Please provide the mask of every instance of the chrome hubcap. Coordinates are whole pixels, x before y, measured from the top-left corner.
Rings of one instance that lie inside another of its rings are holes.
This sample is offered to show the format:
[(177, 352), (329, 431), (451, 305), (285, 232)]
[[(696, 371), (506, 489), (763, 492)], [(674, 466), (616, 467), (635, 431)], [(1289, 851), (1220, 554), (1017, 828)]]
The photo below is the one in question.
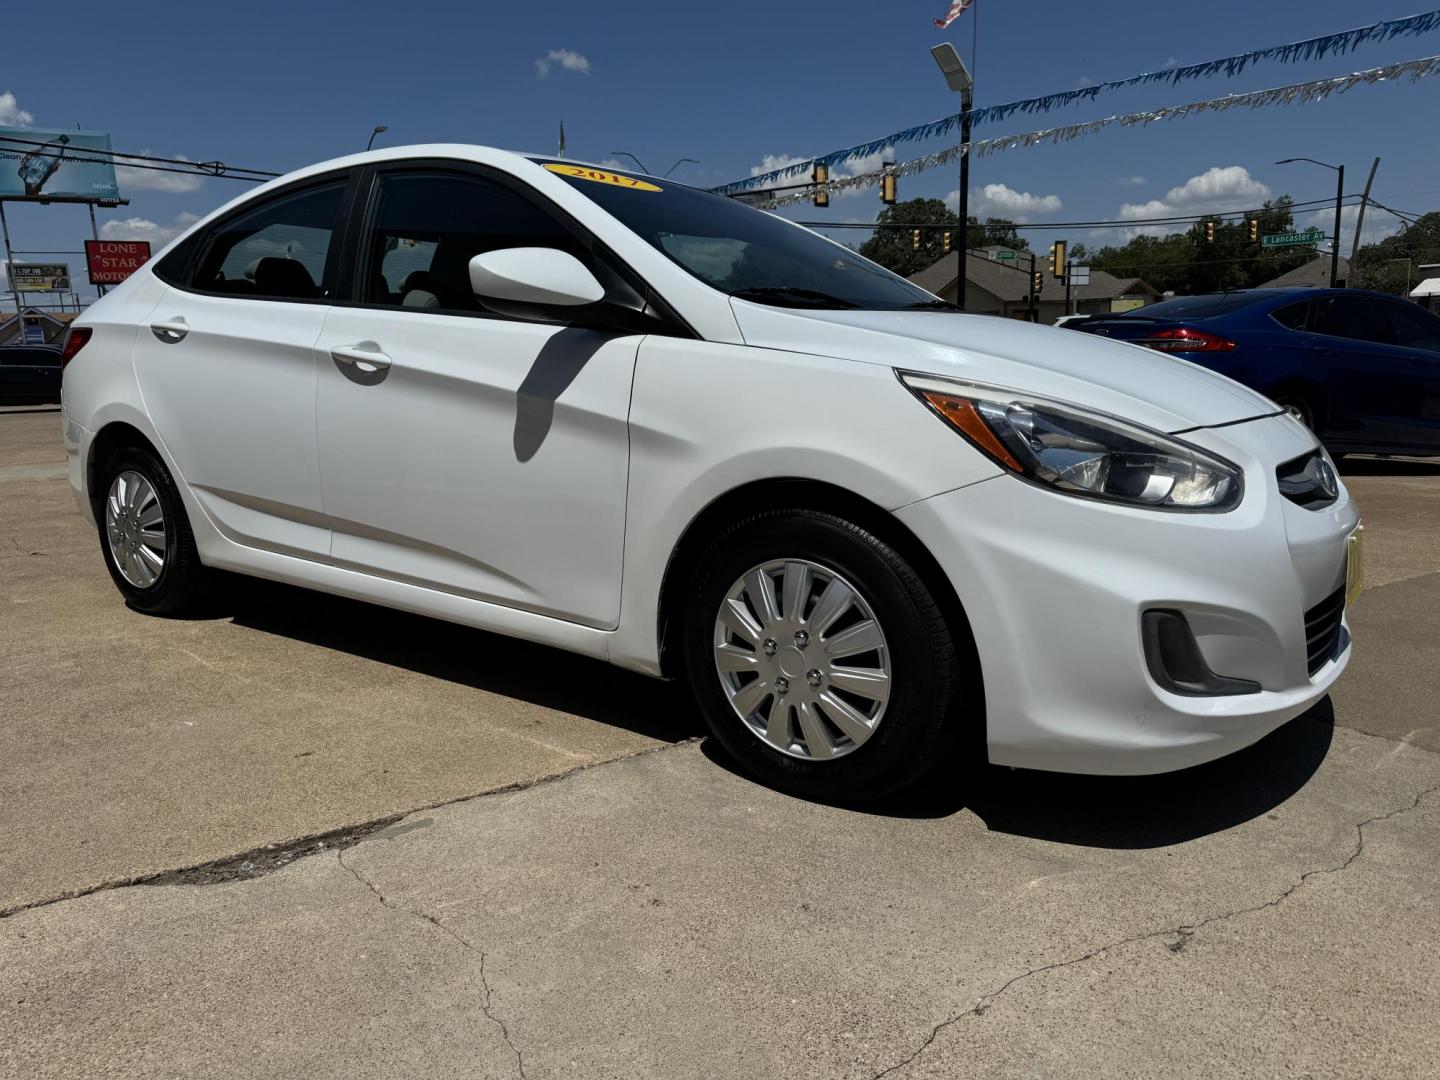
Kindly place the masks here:
[(153, 586), (164, 569), (167, 540), (162, 507), (154, 488), (144, 476), (132, 469), (117, 475), (110, 488), (106, 501), (105, 522), (110, 553), (122, 577), (132, 586), (142, 589)]
[(833, 571), (808, 560), (777, 560), (753, 568), (732, 585), (721, 605), (713, 630), (716, 671), (733, 709), (749, 730), (773, 749), (803, 760), (829, 760), (853, 752), (873, 735), (883, 717), (893, 681), (885, 635), (868, 602), (851, 583)]

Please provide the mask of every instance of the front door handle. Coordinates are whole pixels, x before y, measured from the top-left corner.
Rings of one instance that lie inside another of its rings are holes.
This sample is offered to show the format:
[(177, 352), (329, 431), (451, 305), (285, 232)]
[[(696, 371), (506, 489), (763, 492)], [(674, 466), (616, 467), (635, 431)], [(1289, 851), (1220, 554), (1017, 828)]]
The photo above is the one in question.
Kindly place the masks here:
[(367, 342), (357, 346), (331, 348), (330, 353), (333, 359), (338, 363), (353, 367), (364, 373), (371, 374), (388, 369), (392, 363), (391, 359), (371, 343)]
[(161, 321), (150, 324), (151, 331), (160, 342), (172, 344), (180, 342), (187, 336), (189, 329), (185, 319), (178, 316), (169, 320)]

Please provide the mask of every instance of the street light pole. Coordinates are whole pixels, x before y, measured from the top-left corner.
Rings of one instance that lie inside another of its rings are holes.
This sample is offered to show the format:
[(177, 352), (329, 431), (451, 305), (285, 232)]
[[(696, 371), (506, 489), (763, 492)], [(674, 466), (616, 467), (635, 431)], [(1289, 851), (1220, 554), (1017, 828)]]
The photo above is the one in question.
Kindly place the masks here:
[(1277, 165), (1299, 162), (1307, 162), (1337, 171), (1337, 190), (1335, 206), (1334, 231), (1332, 242), (1330, 288), (1337, 288), (1339, 280), (1338, 260), (1339, 256), (1340, 235), (1342, 226), (1342, 208), (1344, 193), (1344, 165), (1333, 165), (1307, 157), (1278, 160)]
[(971, 136), (971, 114), (973, 107), (973, 78), (953, 44), (943, 43), (931, 48), (932, 55), (945, 76), (950, 89), (959, 93), (961, 100), (961, 154), (958, 198), (959, 238), (957, 246), (958, 266), (956, 290), (956, 306), (965, 308), (968, 235), (969, 144)]
[(367, 143), (367, 152), (371, 150), (376, 136), (389, 130), (387, 125), (378, 125), (374, 127)]
[(617, 157), (621, 156), (629, 158), (636, 163), (641, 172), (647, 175), (651, 175), (649, 170), (638, 157), (628, 152), (617, 151), (610, 152)]

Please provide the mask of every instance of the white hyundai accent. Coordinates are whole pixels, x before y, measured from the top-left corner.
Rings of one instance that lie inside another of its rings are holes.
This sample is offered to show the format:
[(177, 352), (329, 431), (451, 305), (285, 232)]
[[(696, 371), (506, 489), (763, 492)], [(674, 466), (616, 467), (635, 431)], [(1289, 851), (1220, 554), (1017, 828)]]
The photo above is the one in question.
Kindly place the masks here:
[(138, 611), (170, 614), (196, 602), (212, 568), (289, 582), (556, 646), (652, 675), (686, 677), (717, 740), (767, 782), (826, 798), (870, 798), (914, 780), (967, 745), (1006, 766), (1132, 775), (1189, 767), (1251, 744), (1323, 697), (1351, 655), (1344, 610), (1359, 581), (1357, 512), (1317, 439), (1270, 401), (1218, 375), (1137, 346), (962, 312), (840, 246), (780, 218), (671, 181), (461, 144), (381, 150), (317, 165), (273, 181), (209, 215), (76, 322), (65, 351), (64, 426), (71, 482), (120, 593)]

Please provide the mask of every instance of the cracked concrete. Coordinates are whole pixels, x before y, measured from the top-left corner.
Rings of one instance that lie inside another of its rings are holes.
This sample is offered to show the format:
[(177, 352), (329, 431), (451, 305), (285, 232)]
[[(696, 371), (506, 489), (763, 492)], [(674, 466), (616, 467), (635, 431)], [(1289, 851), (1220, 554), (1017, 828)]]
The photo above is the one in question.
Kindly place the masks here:
[(426, 912), (393, 905), (375, 885), (356, 869), (346, 864), (343, 851), (336, 851), (336, 860), (385, 907), (408, 916), (422, 919), (449, 937), (467, 951), (478, 957), (478, 971), (483, 993), (481, 1009), (486, 1018), (498, 1027), (506, 1043), (514, 1053), (518, 1075), (524, 1080), (525, 1074), (523, 1054), (510, 1037), (508, 1025), (492, 1012), (492, 993), (485, 971), (486, 958), (484, 950), (474, 945), (445, 924), (437, 917)]

